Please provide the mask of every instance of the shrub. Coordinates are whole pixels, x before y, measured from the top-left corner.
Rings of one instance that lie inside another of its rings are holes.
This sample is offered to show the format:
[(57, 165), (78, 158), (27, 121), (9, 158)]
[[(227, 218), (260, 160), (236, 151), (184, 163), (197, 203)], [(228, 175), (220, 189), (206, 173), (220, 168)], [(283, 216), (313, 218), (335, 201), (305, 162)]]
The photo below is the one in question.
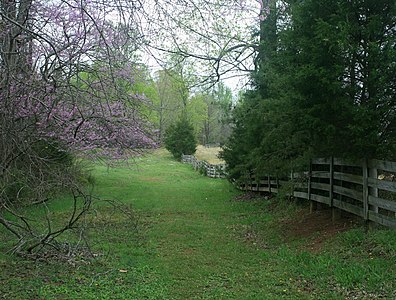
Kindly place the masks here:
[(195, 153), (197, 144), (194, 134), (194, 128), (187, 119), (187, 118), (183, 117), (174, 124), (167, 128), (164, 141), (166, 150), (169, 150), (176, 159), (181, 159), (182, 154), (187, 155), (192, 155)]

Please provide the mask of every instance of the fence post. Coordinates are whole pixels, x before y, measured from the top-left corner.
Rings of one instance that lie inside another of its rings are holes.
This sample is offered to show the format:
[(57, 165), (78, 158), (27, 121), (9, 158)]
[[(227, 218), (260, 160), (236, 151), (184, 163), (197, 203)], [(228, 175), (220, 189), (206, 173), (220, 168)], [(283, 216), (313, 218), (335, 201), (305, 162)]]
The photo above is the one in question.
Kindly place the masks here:
[[(369, 179), (369, 178), (373, 178), (377, 179), (378, 177), (378, 169), (374, 166), (368, 168), (368, 181)], [(378, 188), (368, 186), (368, 196), (372, 196), (378, 198)], [(373, 213), (378, 213), (378, 210), (379, 212), (378, 206), (372, 206), (372, 210), (369, 210), (375, 212)], [(374, 227), (376, 223), (374, 222), (368, 222), (369, 226), (369, 228), (372, 227)]]
[[(369, 169), (369, 176), (367, 177), (377, 179), (378, 177), (378, 169), (374, 167), (370, 168)], [(371, 188), (371, 192), (368, 193), (373, 196), (378, 198), (378, 188), (373, 188), (375, 187)], [(377, 213), (378, 213), (378, 206), (373, 206), (373, 211)]]
[(261, 182), (260, 178), (256, 173), (255, 177), (256, 185), (256, 191), (259, 192), (260, 192), (260, 188)]
[(248, 173), (245, 169), (243, 177), (243, 182), (244, 186), (243, 190), (246, 191), (248, 190)]
[(311, 192), (312, 194), (311, 188), (312, 170), (312, 160), (310, 160), (309, 164), (308, 181), (308, 200), (310, 204), (310, 213), (311, 213), (316, 210), (317, 210), (317, 203), (315, 201), (311, 200)]
[(268, 191), (271, 195), (271, 177), (272, 176), (268, 175)]
[(363, 162), (362, 166), (363, 170), (363, 217), (367, 225), (368, 219), (368, 212), (369, 208), (368, 203), (369, 192), (368, 181), (368, 166), (366, 158)]
[(293, 170), (291, 170), (290, 177), (290, 181), (292, 184), (293, 189), (292, 189), (290, 197), (290, 199), (294, 199), (294, 191), (295, 187), (294, 186), (294, 181), (293, 183), (294, 179), (294, 174)]
[(340, 218), (341, 216), (341, 212), (338, 208), (334, 207), (334, 158), (332, 155), (330, 159), (329, 178), (329, 183), (330, 187), (329, 194), (329, 199), (330, 201), (329, 206), (331, 207), (332, 213), (332, 220), (333, 222)]
[(279, 178), (277, 174), (276, 179), (276, 183), (277, 193), (279, 194), (280, 185), (279, 182)]

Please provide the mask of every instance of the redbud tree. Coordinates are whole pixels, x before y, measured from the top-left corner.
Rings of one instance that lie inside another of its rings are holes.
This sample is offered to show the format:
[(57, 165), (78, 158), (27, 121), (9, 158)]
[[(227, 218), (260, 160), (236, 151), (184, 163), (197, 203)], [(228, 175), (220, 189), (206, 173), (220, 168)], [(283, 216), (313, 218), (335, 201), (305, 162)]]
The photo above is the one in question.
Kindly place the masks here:
[[(92, 156), (96, 158), (119, 158), (155, 146), (155, 142), (151, 137), (149, 124), (139, 112), (147, 99), (130, 91), (139, 68), (132, 55), (138, 49), (141, 38), (135, 28), (135, 13), (138, 8), (136, 1), (56, 0), (1, 0), (0, 5), (0, 222), (16, 239), (14, 252), (36, 252), (45, 245), (57, 246), (57, 237), (66, 230), (76, 227), (79, 219), (90, 208), (92, 197), (86, 194), (77, 179), (79, 171), (74, 158), (78, 155)], [(42, 233), (34, 228), (19, 208), (34, 204), (47, 206), (47, 201), (59, 191), (69, 189), (73, 196), (74, 208), (65, 226), (54, 228), (48, 212), (45, 216), (48, 226)]]

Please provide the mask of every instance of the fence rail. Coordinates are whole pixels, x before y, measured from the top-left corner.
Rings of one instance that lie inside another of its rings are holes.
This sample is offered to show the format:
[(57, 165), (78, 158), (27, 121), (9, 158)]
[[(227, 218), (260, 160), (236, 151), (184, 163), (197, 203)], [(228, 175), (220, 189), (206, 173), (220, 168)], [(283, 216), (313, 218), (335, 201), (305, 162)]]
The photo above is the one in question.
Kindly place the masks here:
[(182, 162), (191, 164), (194, 168), (195, 170), (199, 170), (203, 172), (206, 176), (213, 178), (224, 178), (226, 177), (225, 172), (226, 165), (224, 164), (211, 164), (205, 161), (198, 160), (195, 156), (191, 155), (182, 155)]
[(381, 224), (396, 229), (396, 162), (383, 161), (379, 160), (370, 160), (357, 163), (334, 158), (312, 160), (309, 171), (301, 173), (292, 173), (289, 180), (282, 180), (269, 176), (262, 178), (257, 178), (251, 175), (244, 178), (238, 184), (240, 189), (249, 191), (277, 193), (280, 187), (288, 182), (292, 181), (294, 189), (292, 193), (294, 197), (309, 200), (313, 206), (316, 202), (325, 204), (333, 208), (343, 210), (361, 217), (365, 220)]

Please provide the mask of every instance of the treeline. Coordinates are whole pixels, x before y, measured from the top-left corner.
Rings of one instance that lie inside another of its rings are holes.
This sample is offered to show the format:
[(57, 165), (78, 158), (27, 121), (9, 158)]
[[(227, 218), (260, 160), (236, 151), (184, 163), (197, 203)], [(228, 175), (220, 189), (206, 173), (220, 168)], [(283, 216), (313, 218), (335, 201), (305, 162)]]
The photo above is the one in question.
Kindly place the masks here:
[(146, 66), (141, 65), (140, 70), (141, 75), (133, 87), (136, 93), (144, 95), (148, 103), (146, 114), (157, 133), (158, 140), (162, 145), (166, 137), (167, 131), (181, 121), (192, 127), (194, 141), (201, 144), (224, 144), (231, 133), (231, 128), (230, 123), (233, 104), (233, 98), (232, 91), (221, 82), (209, 87), (202, 86), (196, 87), (194, 75), (188, 75), (182, 69), (182, 65), (171, 69), (162, 69), (151, 75)]
[(253, 88), (246, 93), (234, 112), (233, 116), (235, 127), (231, 137), (222, 154), (228, 165), (230, 176), (236, 179), (249, 170), (258, 173), (282, 174), (306, 165), (310, 158), (334, 156), (353, 160), (367, 158), (396, 159), (395, 113), (396, 109), (396, 1), (390, 0), (344, 1), (311, 0), (305, 1), (285, 0), (270, 3), (270, 12), (260, 25), (260, 48), (255, 72), (252, 77)]

